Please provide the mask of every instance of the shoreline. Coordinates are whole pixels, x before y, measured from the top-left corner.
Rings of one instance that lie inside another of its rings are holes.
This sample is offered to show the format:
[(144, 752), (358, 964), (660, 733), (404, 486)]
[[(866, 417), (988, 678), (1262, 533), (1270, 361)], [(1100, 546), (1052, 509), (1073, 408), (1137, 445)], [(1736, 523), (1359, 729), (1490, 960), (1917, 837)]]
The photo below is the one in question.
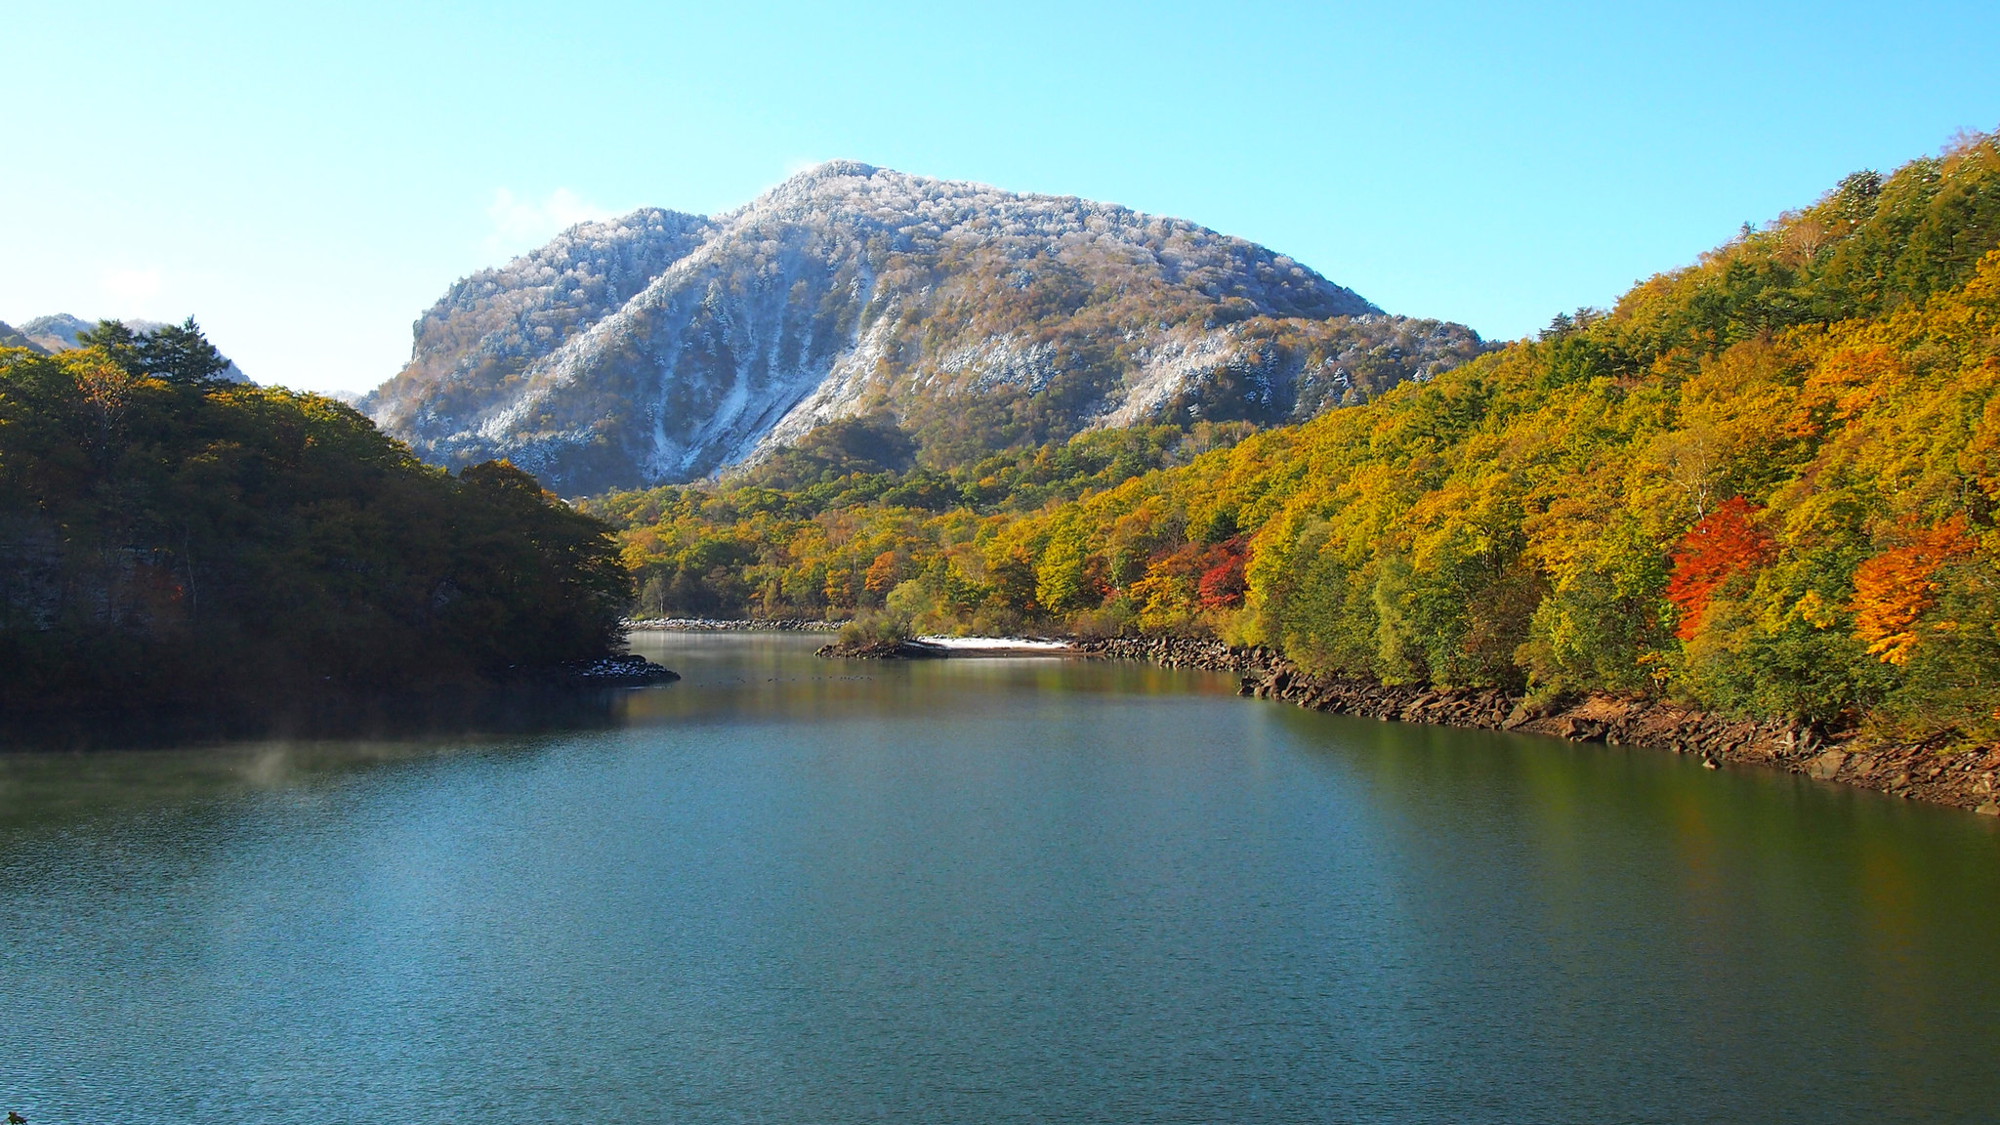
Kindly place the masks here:
[(611, 653), (593, 659), (551, 666), (520, 668), (490, 679), (373, 690), (281, 686), (255, 702), (243, 698), (150, 700), (121, 706), (88, 703), (0, 715), (0, 753), (80, 753), (252, 740), (429, 737), (485, 731), (514, 732), (602, 722), (610, 713), (610, 699), (630, 690), (661, 687), (681, 680), (680, 674), (640, 655)]
[(1571, 741), (1646, 748), (1701, 756), (1704, 766), (1755, 765), (1900, 797), (1967, 809), (1983, 815), (2000, 816), (2000, 746), (1946, 757), (1924, 744), (1861, 745), (1851, 732), (1825, 733), (1808, 725), (1779, 720), (1734, 720), (1663, 701), (1624, 698), (1598, 693), (1531, 706), (1522, 695), (1494, 689), (1443, 689), (1422, 685), (1387, 685), (1361, 679), (1313, 676), (1268, 647), (1239, 649), (1214, 641), (1174, 638), (1115, 638), (1081, 642), (1080, 647), (1105, 656), (1242, 674), (1239, 695), (1288, 702), (1312, 710), (1374, 719), (1546, 735)]
[[(1384, 684), (1360, 678), (1314, 676), (1269, 647), (1236, 648), (1215, 640), (1175, 637), (1072, 639), (1067, 654), (1140, 661), (1163, 666), (1240, 674), (1238, 695), (1290, 703), (1311, 710), (1379, 720), (1546, 735), (1574, 742), (1595, 742), (1701, 756), (1703, 766), (1748, 765), (1772, 768), (1820, 780), (2000, 817), (2000, 746), (1947, 756), (1926, 744), (1862, 744), (1852, 732), (1825, 732), (1808, 725), (1779, 720), (1730, 719), (1673, 703), (1595, 693), (1531, 705), (1522, 694), (1500, 690)], [(911, 651), (908, 641), (859, 646), (825, 645), (817, 654), (828, 658), (901, 658), (948, 655), (947, 651)]]
[(745, 632), (766, 631), (789, 632), (834, 632), (842, 628), (843, 622), (800, 619), (719, 619), (697, 618), (644, 618), (640, 619), (626, 619), (622, 624), (626, 632)]

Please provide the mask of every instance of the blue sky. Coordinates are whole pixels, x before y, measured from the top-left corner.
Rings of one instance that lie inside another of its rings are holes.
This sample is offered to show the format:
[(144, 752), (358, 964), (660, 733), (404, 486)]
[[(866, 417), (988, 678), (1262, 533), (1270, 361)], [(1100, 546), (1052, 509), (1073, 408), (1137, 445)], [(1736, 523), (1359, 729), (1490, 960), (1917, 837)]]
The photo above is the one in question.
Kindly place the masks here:
[(11, 156), (0, 173), (0, 321), (48, 313), (178, 319), (191, 313), (260, 382), (362, 391), (392, 374), (408, 356), (411, 322), (456, 278), (536, 245), (569, 221), (649, 204), (707, 213), (741, 204), (797, 169), (834, 156), (1018, 190), (1081, 195), (1189, 219), (1284, 251), (1392, 311), (1460, 320), (1496, 339), (1524, 335), (1570, 307), (1608, 303), (1627, 286), (1816, 196), (1848, 172), (1935, 152), (1959, 130), (2000, 127), (2000, 4), (1986, 3), (1686, 5), (753, 4), (390, 4), (356, 0), (338, 5), (22, 3), (8, 15), (0, 120)]

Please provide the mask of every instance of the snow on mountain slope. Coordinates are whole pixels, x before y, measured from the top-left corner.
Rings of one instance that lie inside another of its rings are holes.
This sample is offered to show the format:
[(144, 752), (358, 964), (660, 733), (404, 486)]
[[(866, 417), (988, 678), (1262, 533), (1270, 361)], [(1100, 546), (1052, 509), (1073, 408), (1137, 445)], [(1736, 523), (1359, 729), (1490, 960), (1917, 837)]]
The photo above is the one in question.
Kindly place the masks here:
[(417, 324), (412, 363), (367, 399), (366, 409), (428, 458), (454, 465), (504, 455), (567, 494), (692, 479), (749, 459), (832, 419), (887, 408), (936, 455), (1143, 421), (1245, 418), (1269, 423), (1305, 417), (1470, 358), (1483, 345), (1463, 326), (1393, 317), (1281, 254), (1189, 223), (1071, 197), (1027, 195), (834, 161), (792, 178), (743, 208), (707, 219), (655, 210), (573, 229), (539, 251), (456, 284)]
[(414, 326), (415, 345), (410, 364), (366, 399), (382, 426), (421, 443), (454, 433), (461, 415), (475, 414), (517, 384), (523, 373), (584, 330), (616, 310), (709, 235), (709, 219), (657, 209), (643, 209), (622, 218), (573, 226), (548, 244), (497, 269), (488, 269), (456, 283)]

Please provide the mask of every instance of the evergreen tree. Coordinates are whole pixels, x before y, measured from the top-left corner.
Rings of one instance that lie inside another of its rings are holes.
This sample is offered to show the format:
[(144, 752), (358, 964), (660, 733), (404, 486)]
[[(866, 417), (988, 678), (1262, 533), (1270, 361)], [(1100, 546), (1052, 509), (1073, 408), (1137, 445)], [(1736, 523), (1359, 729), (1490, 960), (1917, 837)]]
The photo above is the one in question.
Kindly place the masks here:
[(169, 325), (140, 337), (137, 349), (139, 362), (145, 373), (175, 383), (198, 385), (216, 381), (229, 366), (229, 362), (203, 335), (192, 315), (180, 325)]
[(107, 358), (134, 377), (155, 377), (174, 384), (200, 386), (215, 382), (229, 366), (229, 361), (207, 340), (191, 315), (181, 325), (168, 325), (151, 332), (137, 332), (120, 320), (101, 320), (96, 328), (78, 334), (79, 347), (101, 349)]

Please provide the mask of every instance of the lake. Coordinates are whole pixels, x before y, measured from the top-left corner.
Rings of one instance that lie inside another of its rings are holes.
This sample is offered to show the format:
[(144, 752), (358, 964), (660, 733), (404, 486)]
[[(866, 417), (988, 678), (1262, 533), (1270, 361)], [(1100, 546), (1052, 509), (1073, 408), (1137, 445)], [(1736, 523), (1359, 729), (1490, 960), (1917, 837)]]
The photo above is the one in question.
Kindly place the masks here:
[(1992, 1080), (2000, 1053), (2000, 822), (1775, 774), (1708, 770), (1672, 754), (1334, 717), (1237, 697), (1230, 677), (1109, 662), (1037, 658), (853, 663), (816, 660), (810, 635), (638, 635), (633, 647), (683, 673), (682, 683), (621, 695), (599, 723), (553, 732), (0, 757), (0, 1104), (38, 1124), (147, 1122), (1815, 1122), (2000, 1120)]

